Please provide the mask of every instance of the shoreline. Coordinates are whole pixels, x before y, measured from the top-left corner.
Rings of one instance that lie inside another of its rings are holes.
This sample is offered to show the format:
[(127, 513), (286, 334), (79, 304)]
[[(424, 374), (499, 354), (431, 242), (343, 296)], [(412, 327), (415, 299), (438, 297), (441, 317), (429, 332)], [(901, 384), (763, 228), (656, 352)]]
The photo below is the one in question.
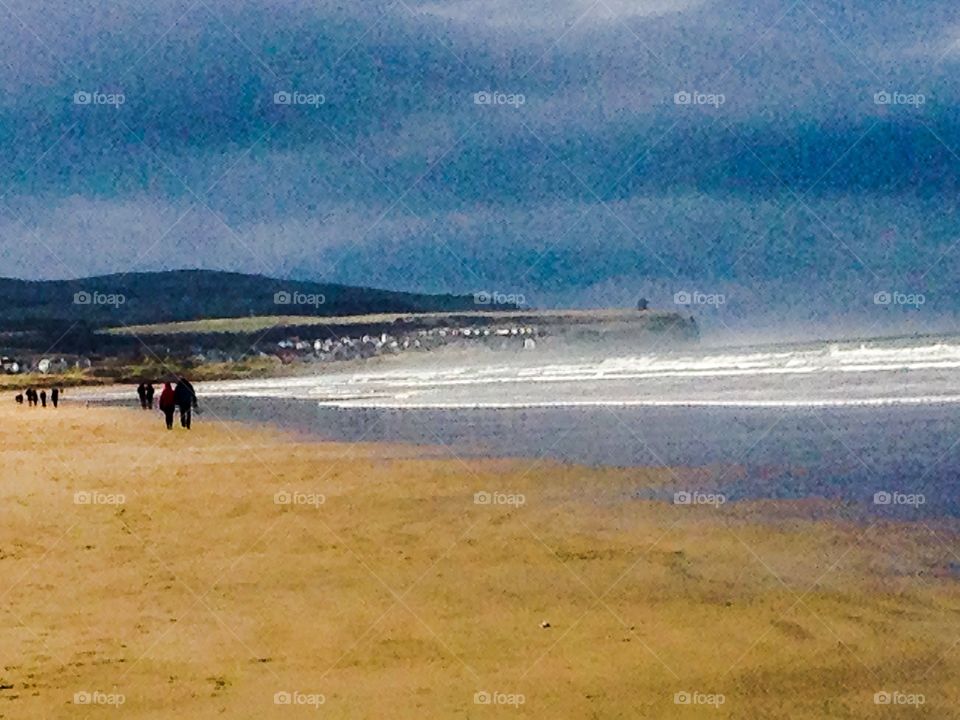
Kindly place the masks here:
[[(669, 408), (688, 409), (705, 408), (734, 409), (796, 409), (817, 408), (866, 409), (896, 406), (951, 406), (960, 403), (960, 395), (843, 399), (817, 399), (793, 401), (705, 400), (574, 400), (515, 402), (503, 401), (475, 402), (411, 402), (367, 399), (363, 397), (333, 399), (320, 397), (280, 396), (271, 393), (241, 392), (216, 394), (203, 393), (201, 397), (231, 400), (268, 400), (310, 402), (327, 408), (366, 410), (512, 410), (626, 408)], [(85, 401), (111, 406), (129, 399), (129, 386), (100, 385), (105, 392)], [(81, 386), (86, 391), (93, 386)]]
[[(895, 411), (867, 405), (846, 405), (830, 409), (711, 406), (664, 406), (500, 408), (344, 407), (302, 398), (228, 397), (206, 393), (200, 387), (202, 407), (218, 418), (294, 432), (306, 439), (329, 442), (381, 442), (408, 447), (407, 457), (429, 454), (480, 461), (487, 457), (528, 463), (539, 459), (586, 468), (669, 468), (671, 483), (655, 491), (638, 490), (639, 497), (670, 502), (675, 492), (696, 491), (722, 493), (728, 501), (821, 499), (837, 504), (849, 516), (868, 523), (876, 519), (927, 521), (960, 517), (960, 504), (951, 489), (956, 486), (953, 475), (955, 404), (895, 405)], [(103, 406), (132, 405), (131, 390), (123, 388), (104, 399)], [(882, 501), (895, 493), (904, 496), (904, 503)], [(902, 456), (919, 458), (912, 466), (904, 466)], [(809, 455), (810, 446), (823, 448), (816, 456)]]
[(164, 430), (158, 418), (117, 408), (72, 406), (31, 411), (8, 404), (0, 412), (9, 439), (0, 450), (4, 466), (16, 469), (0, 489), (7, 514), (0, 531), (0, 564), (7, 621), (0, 629), (0, 643), (10, 658), (0, 672), (0, 715), (27, 719), (56, 716), (83, 697), (122, 696), (125, 717), (291, 717), (278, 692), (312, 696), (331, 717), (484, 717), (483, 694), (513, 696), (518, 717), (673, 717), (678, 692), (723, 695), (711, 718), (774, 717), (788, 704), (791, 718), (876, 718), (875, 693), (896, 689), (924, 695), (924, 711), (938, 717), (957, 705), (960, 654), (953, 652), (960, 604), (955, 523), (914, 524), (878, 521), (867, 527), (846, 521), (824, 504), (817, 519), (799, 517), (792, 502), (680, 507), (633, 497), (635, 490), (669, 483), (671, 470), (588, 468), (548, 461), (391, 457), (382, 443), (321, 443), (269, 428), (201, 420), (188, 432)]

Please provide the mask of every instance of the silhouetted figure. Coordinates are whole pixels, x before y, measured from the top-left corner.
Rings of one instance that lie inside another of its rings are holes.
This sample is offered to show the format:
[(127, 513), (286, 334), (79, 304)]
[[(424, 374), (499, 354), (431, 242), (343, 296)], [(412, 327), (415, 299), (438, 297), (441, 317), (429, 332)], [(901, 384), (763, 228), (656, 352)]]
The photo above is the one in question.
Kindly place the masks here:
[(151, 383), (147, 383), (145, 389), (146, 401), (147, 409), (153, 409), (155, 391), (154, 387)]
[(146, 400), (146, 390), (145, 385), (142, 381), (137, 388), (137, 394), (139, 399), (140, 405), (142, 409), (147, 409)]
[(166, 426), (169, 431), (173, 426), (174, 414), (176, 407), (175, 394), (174, 390), (169, 383), (165, 383), (159, 398), (158, 406), (165, 416)]
[(648, 300), (644, 297), (641, 297), (637, 303), (637, 309), (640, 311), (644, 311), (648, 310), (649, 306)]
[(191, 426), (191, 421), (192, 409), (197, 408), (197, 398), (193, 387), (186, 379), (181, 378), (174, 389), (175, 401), (180, 413), (181, 426), (189, 430)]
[(51, 399), (53, 407), (56, 408), (58, 407), (60, 392), (61, 392), (59, 387), (54, 387), (51, 392)]
[(34, 407), (37, 403), (37, 395), (36, 390), (31, 387), (27, 389), (26, 394), (27, 401), (29, 407)]
[(18, 405), (22, 405), (24, 401), (24, 397), (22, 393), (15, 395), (15, 400)]
[(47, 402), (47, 397), (46, 390), (41, 390), (39, 396), (40, 396), (40, 400), (43, 408), (46, 408)]

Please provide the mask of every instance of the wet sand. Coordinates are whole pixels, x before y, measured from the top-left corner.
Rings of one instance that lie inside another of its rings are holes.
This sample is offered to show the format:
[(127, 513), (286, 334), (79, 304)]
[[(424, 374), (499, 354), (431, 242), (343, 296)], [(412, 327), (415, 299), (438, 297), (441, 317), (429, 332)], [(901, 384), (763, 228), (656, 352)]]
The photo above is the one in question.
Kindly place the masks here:
[[(322, 443), (273, 429), (219, 422), (207, 412), (190, 431), (164, 431), (159, 414), (113, 408), (18, 409), (6, 395), (0, 410), (0, 508), (0, 717), (259, 718), (315, 717), (364, 718), (603, 717), (823, 718), (948, 717), (960, 703), (960, 553), (955, 521), (853, 523), (842, 518), (841, 508), (822, 502), (798, 500), (683, 506), (636, 498), (639, 492), (674, 484), (672, 470), (586, 468), (547, 461), (450, 458), (449, 452), (382, 444)], [(878, 699), (923, 704), (910, 708), (875, 704)]]

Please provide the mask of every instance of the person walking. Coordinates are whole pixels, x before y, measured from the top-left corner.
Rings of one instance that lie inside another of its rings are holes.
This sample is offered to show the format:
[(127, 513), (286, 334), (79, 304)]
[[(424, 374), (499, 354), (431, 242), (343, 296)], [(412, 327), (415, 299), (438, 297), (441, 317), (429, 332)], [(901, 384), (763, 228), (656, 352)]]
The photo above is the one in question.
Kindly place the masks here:
[(184, 378), (180, 378), (174, 390), (175, 401), (180, 413), (181, 426), (186, 429), (191, 429), (191, 421), (192, 409), (196, 409), (198, 404), (196, 394), (191, 383)]
[(141, 409), (146, 409), (146, 390), (145, 385), (142, 381), (137, 388), (137, 393), (140, 403)]
[(40, 394), (40, 400), (43, 408), (46, 408), (47, 402), (47, 395), (46, 390), (41, 390), (39, 396)]
[(151, 381), (146, 384), (145, 391), (147, 409), (152, 410), (154, 406), (154, 400), (155, 390)]
[(164, 414), (167, 429), (170, 430), (173, 426), (174, 414), (176, 407), (175, 392), (168, 381), (164, 386), (159, 398), (158, 404), (159, 408)]
[(51, 392), (51, 399), (53, 407), (57, 409), (58, 405), (60, 392), (60, 387), (54, 387)]

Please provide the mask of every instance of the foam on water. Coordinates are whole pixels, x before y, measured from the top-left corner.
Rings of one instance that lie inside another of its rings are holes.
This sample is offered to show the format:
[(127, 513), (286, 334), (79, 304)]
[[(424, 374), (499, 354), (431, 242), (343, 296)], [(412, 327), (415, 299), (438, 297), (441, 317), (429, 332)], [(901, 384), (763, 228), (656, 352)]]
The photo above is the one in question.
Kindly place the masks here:
[(402, 408), (605, 406), (673, 406), (688, 405), (766, 407), (957, 403), (956, 387), (960, 386), (960, 344), (954, 338), (934, 341), (878, 340), (860, 343), (824, 343), (795, 347), (773, 347), (641, 354), (630, 356), (562, 360), (540, 357), (535, 353), (505, 356), (485, 356), (475, 362), (421, 355), (397, 365), (333, 371), (306, 377), (204, 383), (197, 389), (206, 396), (313, 399), (332, 406)]

